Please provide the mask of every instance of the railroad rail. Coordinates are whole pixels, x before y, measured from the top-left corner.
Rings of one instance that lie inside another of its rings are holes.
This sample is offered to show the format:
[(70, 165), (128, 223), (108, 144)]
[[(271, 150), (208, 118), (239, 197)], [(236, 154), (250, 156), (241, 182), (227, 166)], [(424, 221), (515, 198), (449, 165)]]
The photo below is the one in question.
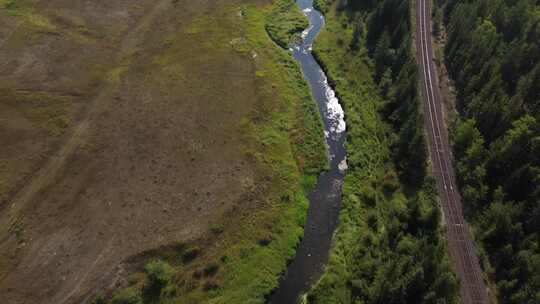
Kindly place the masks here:
[(424, 113), (424, 122), (428, 135), (428, 144), (433, 172), (436, 182), (439, 201), (443, 216), (446, 229), (446, 237), (455, 272), (460, 280), (460, 296), (462, 304), (488, 304), (487, 290), (473, 241), (471, 237), (468, 225), (464, 218), (461, 199), (456, 183), (455, 175), (452, 163), (452, 154), (444, 121), (444, 115), (442, 109), (442, 99), (438, 83), (437, 71), (433, 61), (433, 56), (431, 25), (431, 0), (417, 0), (417, 32), (416, 41), (420, 72), (421, 76)]

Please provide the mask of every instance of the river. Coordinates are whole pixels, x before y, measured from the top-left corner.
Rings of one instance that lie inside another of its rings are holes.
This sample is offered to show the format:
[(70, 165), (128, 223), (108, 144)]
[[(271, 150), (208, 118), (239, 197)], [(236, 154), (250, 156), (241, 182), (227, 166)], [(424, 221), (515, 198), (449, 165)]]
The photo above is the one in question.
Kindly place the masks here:
[(269, 304), (296, 304), (301, 294), (306, 292), (312, 284), (318, 280), (328, 259), (332, 236), (337, 225), (341, 200), (341, 191), (345, 172), (347, 168), (345, 145), (346, 127), (343, 109), (329, 84), (326, 76), (312, 54), (312, 45), (317, 35), (325, 24), (324, 18), (321, 13), (314, 9), (312, 0), (298, 0), (297, 4), (309, 20), (309, 27), (303, 32), (301, 41), (291, 46), (290, 50), (296, 60), (300, 63), (304, 77), (308, 82), (323, 121), (329, 161), (329, 170), (321, 174), (313, 191), (308, 196), (310, 202), (305, 227), (304, 236), (297, 250), (295, 257), (289, 265), (286, 272), (280, 280), (278, 288), (271, 294), (269, 300)]

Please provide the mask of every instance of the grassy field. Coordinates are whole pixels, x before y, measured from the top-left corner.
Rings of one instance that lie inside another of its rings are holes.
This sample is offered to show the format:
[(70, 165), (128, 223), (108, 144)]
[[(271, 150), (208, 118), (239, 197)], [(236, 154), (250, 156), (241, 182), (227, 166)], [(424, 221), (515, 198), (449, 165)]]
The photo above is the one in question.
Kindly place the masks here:
[(288, 48), (288, 47), (292, 40), (300, 38), (300, 33), (310, 25), (307, 19), (298, 9), (294, 1), (286, 0), (276, 0), (273, 8), (267, 14), (265, 27), (268, 33), (277, 44), (284, 48)]
[[(220, 43), (220, 37), (229, 37), (233, 32), (241, 36), (229, 41), (237, 52), (254, 59), (255, 64), (254, 75), (256, 83), (258, 103), (250, 118), (241, 122), (245, 140), (243, 149), (258, 163), (264, 179), (249, 186), (259, 188), (251, 206), (228, 213), (221, 219), (210, 225), (211, 235), (201, 240), (181, 245), (170, 251), (156, 251), (142, 260), (151, 262), (143, 270), (132, 275), (127, 288), (116, 292), (110, 303), (265, 303), (265, 297), (277, 284), (279, 276), (285, 269), (287, 260), (293, 257), (295, 248), (302, 236), (308, 201), (304, 195), (313, 186), (319, 172), (327, 166), (322, 125), (317, 108), (302, 77), (299, 67), (290, 54), (276, 45), (268, 36), (269, 33), (276, 43), (284, 47), (308, 24), (292, 1), (280, 0), (269, 6), (245, 5), (241, 7), (225, 5), (212, 15), (198, 19), (188, 30), (194, 33), (202, 32), (211, 33), (207, 38), (209, 48), (216, 49), (229, 46)], [(214, 16), (227, 16), (232, 15), (242, 16), (226, 30), (215, 23), (220, 21)], [(168, 61), (165, 56), (158, 61)]]
[[(264, 303), (264, 298), (275, 286), (301, 237), (308, 203), (305, 195), (327, 164), (322, 123), (308, 87), (290, 53), (283, 49), (307, 23), (292, 0), (245, 0), (205, 2), (153, 1), (103, 1), (85, 5), (73, 1), (55, 0), (47, 3), (32, 1), (2, 1), (0, 13), (9, 23), (0, 32), (7, 39), (0, 52), (7, 61), (0, 64), (6, 72), (0, 76), (0, 124), (5, 124), (7, 132), (1, 132), (0, 143), (10, 148), (0, 152), (0, 189), (4, 205), (17, 202), (17, 212), (0, 212), (0, 224), (6, 227), (0, 246), (0, 302), (19, 301), (50, 303), (76, 303), (100, 293), (111, 303)], [(31, 167), (20, 165), (35, 157)]]

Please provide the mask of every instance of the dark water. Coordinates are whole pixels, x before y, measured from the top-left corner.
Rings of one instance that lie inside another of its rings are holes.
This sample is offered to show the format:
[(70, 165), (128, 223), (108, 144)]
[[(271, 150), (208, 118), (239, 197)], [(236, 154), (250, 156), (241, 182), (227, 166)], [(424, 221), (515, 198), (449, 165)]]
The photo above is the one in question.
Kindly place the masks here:
[(308, 196), (310, 202), (305, 229), (304, 237), (298, 248), (294, 259), (289, 266), (278, 287), (270, 297), (269, 304), (295, 304), (302, 293), (308, 291), (309, 287), (319, 279), (324, 266), (327, 261), (333, 233), (337, 225), (341, 198), (341, 190), (346, 166), (346, 152), (344, 146), (344, 141), (346, 136), (343, 110), (333, 90), (329, 87), (326, 76), (312, 55), (311, 50), (312, 43), (321, 29), (324, 25), (324, 19), (321, 13), (313, 9), (311, 0), (298, 0), (297, 3), (310, 21), (310, 27), (304, 31), (302, 41), (290, 47), (294, 57), (301, 65), (304, 76), (310, 85), (311, 91), (317, 103), (324, 125), (330, 165), (330, 169), (320, 175), (314, 189)]

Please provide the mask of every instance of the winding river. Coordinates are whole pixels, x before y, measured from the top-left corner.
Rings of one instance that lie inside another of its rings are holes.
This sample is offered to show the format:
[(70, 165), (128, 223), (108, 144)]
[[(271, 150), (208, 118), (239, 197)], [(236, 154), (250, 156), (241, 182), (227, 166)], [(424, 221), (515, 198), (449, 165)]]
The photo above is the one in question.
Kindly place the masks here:
[(321, 174), (314, 189), (309, 195), (309, 206), (304, 236), (297, 250), (296, 255), (281, 279), (278, 288), (271, 294), (269, 304), (296, 304), (301, 294), (306, 292), (309, 288), (320, 276), (328, 257), (333, 233), (338, 223), (338, 218), (341, 200), (341, 190), (345, 172), (347, 168), (345, 147), (346, 127), (343, 110), (335, 93), (328, 83), (327, 77), (311, 53), (313, 41), (324, 25), (324, 19), (321, 13), (313, 8), (313, 0), (297, 0), (297, 3), (304, 14), (308, 17), (310, 25), (302, 34), (302, 39), (290, 49), (296, 59), (301, 65), (304, 77), (308, 82), (319, 109), (323, 121), (330, 165), (330, 169)]

